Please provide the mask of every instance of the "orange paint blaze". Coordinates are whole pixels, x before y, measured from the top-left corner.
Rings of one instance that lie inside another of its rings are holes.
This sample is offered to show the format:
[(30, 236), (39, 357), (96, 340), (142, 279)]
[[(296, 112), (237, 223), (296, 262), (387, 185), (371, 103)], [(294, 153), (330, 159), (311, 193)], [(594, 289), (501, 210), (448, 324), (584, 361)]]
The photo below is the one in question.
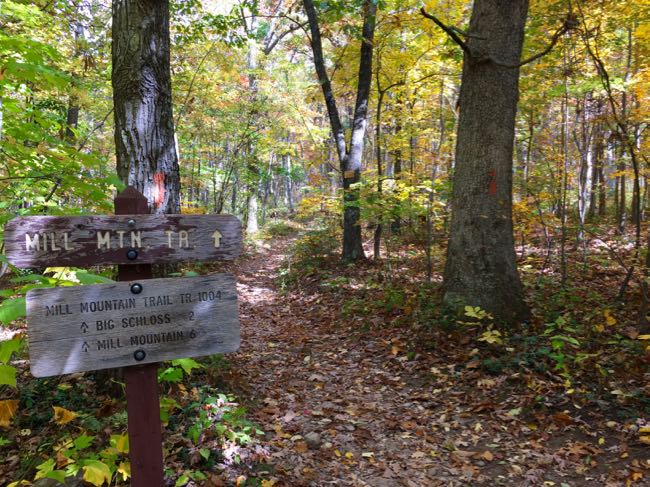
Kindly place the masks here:
[(497, 189), (496, 174), (496, 170), (492, 169), (493, 170), (488, 171), (488, 194), (491, 195), (496, 195)]
[(165, 184), (165, 173), (159, 172), (154, 174), (153, 178), (154, 186), (154, 190), (153, 194), (154, 198), (154, 205), (157, 207), (161, 205), (164, 201), (165, 187), (164, 182)]

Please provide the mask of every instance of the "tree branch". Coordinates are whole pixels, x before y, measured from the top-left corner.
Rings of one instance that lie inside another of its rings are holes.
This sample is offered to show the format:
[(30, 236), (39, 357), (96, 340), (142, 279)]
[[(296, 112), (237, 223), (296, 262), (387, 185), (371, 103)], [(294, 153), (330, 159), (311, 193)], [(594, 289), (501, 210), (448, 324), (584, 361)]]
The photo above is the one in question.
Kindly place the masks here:
[(311, 34), (311, 44), (315, 68), (324, 96), (332, 131), (336, 144), (339, 160), (344, 161), (347, 153), (347, 149), (344, 136), (344, 132), (337, 106), (330, 79), (326, 70), (322, 46), (321, 34), (316, 9), (312, 0), (303, 0), (304, 9), (307, 15)]
[(565, 34), (569, 29), (566, 21), (555, 33), (552, 38), (550, 44), (542, 51), (518, 63), (514, 64), (510, 64), (498, 61), (493, 58), (490, 59), (496, 65), (509, 68), (518, 68), (525, 65), (535, 61), (549, 53), (555, 46), (563, 34)]
[(454, 30), (445, 24), (441, 22), (438, 18), (431, 14), (426, 11), (423, 6), (420, 10), (421, 15), (431, 20), (447, 34), (453, 41), (457, 43), (468, 56), (472, 57), (472, 53), (469, 47), (458, 35)]
[(278, 43), (285, 37), (291, 33), (299, 29), (303, 28), (307, 25), (307, 21), (303, 23), (295, 24), (291, 26), (285, 31), (278, 35), (275, 35), (275, 38), (271, 37), (269, 41), (265, 47), (264, 47), (263, 51), (265, 55), (269, 55)]

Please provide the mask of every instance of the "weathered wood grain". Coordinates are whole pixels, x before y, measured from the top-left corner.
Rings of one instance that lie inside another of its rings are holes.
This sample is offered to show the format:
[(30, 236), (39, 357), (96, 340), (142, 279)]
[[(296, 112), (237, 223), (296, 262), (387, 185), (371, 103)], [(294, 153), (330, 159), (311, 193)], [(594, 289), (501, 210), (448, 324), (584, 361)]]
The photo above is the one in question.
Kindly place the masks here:
[[(191, 357), (237, 351), (240, 343), (236, 286), (234, 277), (228, 273), (190, 278), (152, 279), (139, 281), (143, 292), (134, 295), (131, 288), (134, 283), (127, 281), (100, 285), (30, 290), (27, 295), (27, 317), (29, 336), (31, 374), (39, 377), (149, 363), (185, 357)], [(140, 350), (145, 352), (144, 360), (136, 360), (134, 353)]]
[[(121, 215), (117, 216), (86, 216), (76, 217), (54, 216), (35, 216), (15, 218), (6, 224), (4, 238), (6, 256), (11, 263), (20, 268), (51, 266), (88, 266), (106, 264), (132, 264), (169, 263), (187, 261), (231, 260), (240, 255), (242, 246), (242, 230), (240, 221), (235, 216), (225, 215)], [(137, 250), (137, 258), (133, 261), (126, 256), (129, 250)]]

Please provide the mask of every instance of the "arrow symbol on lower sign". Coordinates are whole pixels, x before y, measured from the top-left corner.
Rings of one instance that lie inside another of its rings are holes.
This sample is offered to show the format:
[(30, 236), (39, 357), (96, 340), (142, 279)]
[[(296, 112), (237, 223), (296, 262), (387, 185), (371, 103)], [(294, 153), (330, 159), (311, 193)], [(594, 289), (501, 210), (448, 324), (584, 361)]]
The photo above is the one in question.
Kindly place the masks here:
[(84, 342), (82, 346), (82, 350), (85, 352), (88, 352), (89, 348), (89, 346), (87, 342)]
[(88, 326), (84, 321), (81, 326), (81, 329), (83, 333), (86, 333), (88, 329)]

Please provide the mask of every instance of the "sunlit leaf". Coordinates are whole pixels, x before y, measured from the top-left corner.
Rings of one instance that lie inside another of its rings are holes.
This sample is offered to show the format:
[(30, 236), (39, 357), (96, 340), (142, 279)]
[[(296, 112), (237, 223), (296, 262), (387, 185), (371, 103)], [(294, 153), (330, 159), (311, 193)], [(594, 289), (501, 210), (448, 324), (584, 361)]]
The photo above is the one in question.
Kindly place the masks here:
[(8, 428), (10, 425), (11, 420), (14, 416), (19, 404), (19, 400), (0, 400), (0, 427)]
[(0, 365), (0, 385), (8, 385), (15, 388), (17, 385), (16, 376), (17, 372), (16, 368), (10, 365)]
[(81, 463), (83, 467), (83, 480), (84, 480), (98, 487), (102, 486), (105, 482), (109, 484), (112, 476), (109, 467), (103, 462), (96, 460), (83, 460)]
[(78, 415), (77, 413), (73, 412), (61, 407), (53, 406), (54, 412), (54, 421), (60, 425), (64, 425), (70, 422), (75, 419)]

